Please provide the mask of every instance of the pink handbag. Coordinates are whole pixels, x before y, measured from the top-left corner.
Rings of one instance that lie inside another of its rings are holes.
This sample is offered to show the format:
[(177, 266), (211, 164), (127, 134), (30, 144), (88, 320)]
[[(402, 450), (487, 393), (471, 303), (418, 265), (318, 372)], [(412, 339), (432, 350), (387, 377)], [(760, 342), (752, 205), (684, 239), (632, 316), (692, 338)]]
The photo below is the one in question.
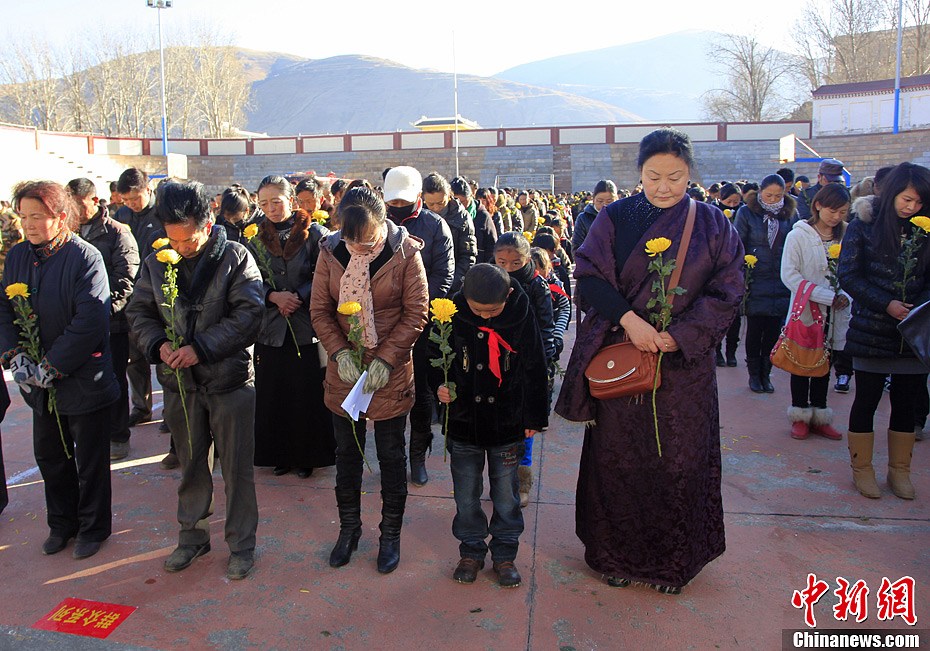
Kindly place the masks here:
[[(818, 305), (809, 300), (815, 285), (804, 279), (800, 284), (794, 300), (790, 317), (782, 329), (781, 334), (769, 356), (773, 365), (795, 375), (809, 377), (821, 377), (829, 373), (829, 354), (825, 345), (825, 331), (823, 315)], [(809, 305), (814, 322), (808, 326), (800, 319), (806, 305)]]

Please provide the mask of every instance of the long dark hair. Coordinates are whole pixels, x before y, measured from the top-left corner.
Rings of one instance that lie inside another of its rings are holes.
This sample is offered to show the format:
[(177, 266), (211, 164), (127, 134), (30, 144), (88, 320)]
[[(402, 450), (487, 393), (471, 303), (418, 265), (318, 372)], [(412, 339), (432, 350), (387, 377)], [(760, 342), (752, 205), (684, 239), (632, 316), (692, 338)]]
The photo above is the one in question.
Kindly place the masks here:
[[(911, 186), (920, 198), (924, 209), (930, 209), (930, 170), (922, 166), (907, 162), (895, 166), (882, 181), (880, 199), (872, 231), (872, 245), (882, 254), (888, 256), (896, 256), (900, 250), (901, 242), (900, 238), (903, 221), (898, 217), (895, 207), (895, 198)], [(930, 258), (930, 247), (925, 242), (920, 253), (919, 265), (922, 270), (927, 268)]]

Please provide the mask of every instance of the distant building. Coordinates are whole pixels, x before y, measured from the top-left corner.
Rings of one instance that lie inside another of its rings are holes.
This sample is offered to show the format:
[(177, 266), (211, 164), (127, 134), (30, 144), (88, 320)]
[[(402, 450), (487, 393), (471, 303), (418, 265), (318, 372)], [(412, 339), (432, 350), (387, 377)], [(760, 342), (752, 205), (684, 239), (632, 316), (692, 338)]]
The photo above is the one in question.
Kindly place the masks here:
[[(814, 136), (866, 133), (889, 131), (893, 128), (894, 116), (894, 78), (875, 81), (826, 85), (813, 90), (812, 129)], [(930, 74), (901, 79), (899, 129), (904, 130), (930, 128)]]
[[(450, 117), (428, 118), (424, 115), (418, 120), (410, 125), (422, 131), (456, 131), (456, 117)], [(480, 125), (477, 122), (463, 118), (460, 114), (457, 118), (459, 131), (467, 131), (481, 129)]]

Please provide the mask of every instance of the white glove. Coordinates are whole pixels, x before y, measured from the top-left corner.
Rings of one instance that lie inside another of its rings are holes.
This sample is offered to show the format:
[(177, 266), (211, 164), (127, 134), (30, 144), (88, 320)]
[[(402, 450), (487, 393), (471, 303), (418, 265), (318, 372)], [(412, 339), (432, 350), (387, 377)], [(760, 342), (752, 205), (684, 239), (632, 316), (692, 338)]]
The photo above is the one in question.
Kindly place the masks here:
[(363, 393), (373, 393), (383, 388), (388, 383), (392, 369), (392, 367), (379, 358), (375, 358), (369, 365), (367, 370), (368, 374), (363, 389)]
[(31, 385), (35, 384), (35, 378), (37, 367), (36, 363), (24, 353), (18, 353), (10, 362), (10, 369), (14, 380), (17, 384), (24, 392), (29, 393), (32, 389)]
[(353, 385), (357, 382), (361, 374), (352, 356), (352, 352), (348, 348), (344, 348), (336, 353), (335, 359), (338, 365), (338, 375), (343, 382)]
[(57, 373), (53, 371), (44, 359), (38, 366), (33, 379), (33, 383), (42, 388), (47, 388), (51, 386), (53, 381), (59, 377)]

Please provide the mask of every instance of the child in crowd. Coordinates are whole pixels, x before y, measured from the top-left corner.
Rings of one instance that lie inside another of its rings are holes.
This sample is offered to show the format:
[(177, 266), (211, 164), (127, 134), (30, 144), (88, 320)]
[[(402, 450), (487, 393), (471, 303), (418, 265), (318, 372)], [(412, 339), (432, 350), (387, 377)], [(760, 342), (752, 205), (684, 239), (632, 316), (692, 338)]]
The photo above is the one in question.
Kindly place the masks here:
[[(521, 232), (508, 232), (500, 237), (495, 246), (495, 263), (509, 273), (510, 277), (517, 280), (529, 299), (531, 310), (539, 327), (546, 356), (546, 369), (552, 369), (558, 357), (558, 352), (555, 334), (555, 321), (550, 287), (545, 278), (539, 274), (531, 258), (530, 244)], [(520, 493), (526, 495), (525, 501), (521, 500), (524, 505), (528, 503), (529, 495), (533, 481), (531, 472), (533, 440), (530, 438), (526, 440), (525, 452), (520, 465), (527, 468), (520, 471), (521, 484)]]
[[(474, 583), (489, 550), (500, 587), (518, 587), (522, 580), (514, 564), (524, 523), (518, 496), (517, 468), (527, 442), (548, 424), (545, 377), (546, 360), (538, 327), (528, 298), (517, 281), (497, 266), (478, 263), (465, 274), (463, 288), (454, 298), (457, 311), (452, 320), (451, 346), (456, 355), (449, 379), (455, 383), (457, 398), (453, 401), (445, 384), (437, 390), (438, 399), (449, 408), (448, 446), (456, 507), (452, 533), (460, 542), (460, 559), (452, 578), (461, 583)], [(489, 524), (481, 505), (485, 459), (487, 458), (493, 514)]]

